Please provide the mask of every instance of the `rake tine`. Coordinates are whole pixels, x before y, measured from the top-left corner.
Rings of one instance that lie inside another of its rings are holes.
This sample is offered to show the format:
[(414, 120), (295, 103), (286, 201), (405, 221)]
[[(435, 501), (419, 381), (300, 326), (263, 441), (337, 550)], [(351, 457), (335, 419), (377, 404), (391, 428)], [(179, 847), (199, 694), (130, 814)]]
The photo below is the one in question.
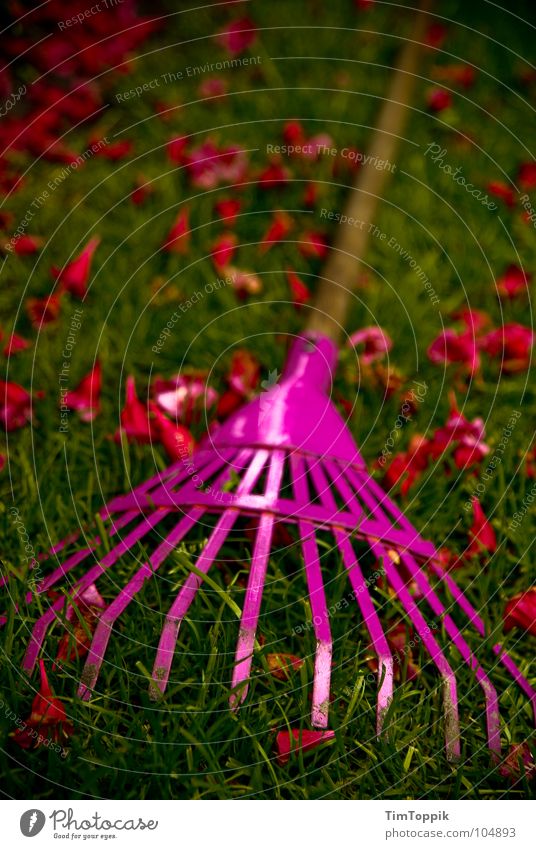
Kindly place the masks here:
[[(486, 704), (486, 713), (488, 744), (490, 750), (499, 754), (501, 750), (500, 735), (500, 719), (497, 692), (495, 688), (479, 662), (440, 600), (433, 590), (425, 575), (409, 552), (402, 552), (402, 561), (407, 567), (434, 613), (442, 618), (447, 633), (460, 653), (464, 661), (475, 674), (476, 679), (483, 690)], [(367, 505), (386, 521), (390, 521), (381, 505), (373, 502), (372, 498), (367, 496)], [(407, 531), (418, 536), (416, 531), (405, 519)], [(383, 508), (387, 507), (384, 502)], [(362, 491), (361, 495), (365, 499)]]
[(416, 582), (425, 599), (435, 614), (440, 617), (447, 633), (452, 640), (465, 662), (474, 673), (477, 680), (483, 691), (486, 704), (486, 714), (488, 745), (491, 751), (500, 754), (501, 749), (500, 732), (500, 717), (497, 693), (495, 688), (468, 644), (430, 584), (426, 576), (411, 555), (403, 553), (401, 557), (402, 561)]
[[(166, 615), (152, 672), (152, 683), (149, 690), (150, 697), (155, 701), (160, 694), (165, 692), (168, 682), (180, 626), (192, 603), (202, 582), (202, 578), (193, 572), (186, 579), (178, 595)], [(225, 511), (218, 521), (196, 563), (196, 569), (206, 574), (209, 570), (238, 517), (238, 511), (231, 509)]]
[[(473, 626), (482, 637), (486, 638), (486, 628), (483, 620), (449, 573), (433, 562), (430, 565), (437, 577), (445, 583), (455, 600), (466, 615)], [(493, 651), (518, 685), (531, 701), (534, 717), (534, 722), (536, 726), (536, 692), (499, 642), (492, 647)]]
[(371, 549), (376, 554), (378, 561), (382, 563), (387, 577), (415, 627), (422, 641), (441, 675), (444, 685), (445, 738), (446, 744), (446, 753), (448, 761), (458, 761), (460, 756), (460, 735), (456, 678), (454, 673), (415, 602), (398, 573), (389, 554), (380, 543), (374, 540), (370, 540)]
[[(157, 475), (137, 488), (127, 496), (121, 495), (100, 510), (99, 514), (103, 519), (112, 517), (112, 504), (116, 503), (122, 505), (123, 514), (112, 521), (109, 531), (111, 537), (142, 513), (139, 503), (134, 510), (131, 504), (136, 502), (138, 496), (142, 494), (146, 496), (152, 485), (161, 483), (160, 475)], [(96, 536), (91, 539), (88, 547), (80, 552), (76, 552), (48, 576), (37, 589), (39, 593), (44, 592), (52, 586), (68, 572), (95, 550), (100, 543), (100, 537)], [(226, 457), (230, 457), (228, 452), (211, 463), (207, 461), (198, 468), (208, 475), (212, 475), (227, 463)], [(169, 470), (180, 471), (180, 465), (184, 465), (184, 461), (177, 461)], [(173, 485), (189, 475), (186, 471), (173, 481)], [(237, 452), (233, 451), (230, 456), (234, 462), (237, 458)], [(26, 598), (29, 602), (33, 596), (30, 592)], [(249, 453), (242, 451), (239, 456)], [(166, 475), (166, 480), (171, 476)], [(124, 507), (128, 503), (128, 508)]]
[[(186, 579), (166, 616), (158, 647), (152, 674), (153, 684), (150, 690), (150, 696), (155, 699), (166, 689), (180, 626), (203, 581), (196, 573), (191, 573)], [(226, 538), (239, 516), (239, 511), (234, 508), (228, 508), (221, 516), (196, 563), (197, 570), (206, 574), (209, 570)], [(242, 481), (237, 489), (239, 493), (250, 492), (261, 474), (269, 455), (268, 451), (264, 450), (255, 454)]]
[[(74, 586), (77, 596), (86, 589), (140, 539), (156, 526), (166, 516), (169, 511), (155, 512), (151, 517), (144, 517), (141, 523), (136, 527), (82, 577)], [(55, 619), (58, 611), (62, 609), (66, 601), (64, 597), (56, 600), (37, 621), (32, 630), (29, 643), (23, 660), (22, 667), (27, 673), (31, 673), (36, 662), (49, 626)]]
[(141, 590), (146, 581), (152, 577), (169, 554), (205, 512), (203, 508), (195, 508), (190, 515), (184, 516), (157, 548), (149, 559), (135, 574), (122, 589), (114, 600), (101, 614), (94, 634), (82, 674), (77, 696), (85, 700), (89, 699), (97, 681), (102, 663), (115, 622), (133, 600), (135, 595)]
[[(116, 497), (108, 506), (107, 515), (117, 512), (136, 510), (142, 512), (152, 505), (152, 499), (160, 492), (168, 492), (174, 487), (193, 477), (200, 472), (207, 478), (218, 472), (222, 467), (226, 469), (240, 457), (249, 452), (243, 450), (239, 452), (233, 451), (224, 451), (218, 454), (216, 458), (212, 455), (203, 453), (203, 460), (199, 467), (193, 465), (193, 460), (178, 461), (182, 468), (183, 474), (167, 476), (164, 481), (157, 475), (130, 493)], [(194, 461), (198, 463), (198, 454)]]
[[(393, 690), (393, 657), (378, 616), (375, 609), (362, 571), (350, 541), (350, 534), (333, 527), (333, 533), (343, 559), (353, 591), (378, 658), (378, 677), (379, 687), (377, 701), (376, 733), (381, 735), (386, 714), (392, 700)], [(337, 508), (329, 483), (319, 463), (309, 463), (309, 468), (318, 493), (326, 507), (334, 512)], [(348, 489), (346, 495), (357, 517), (364, 512)]]
[[(246, 698), (252, 662), (255, 638), (269, 558), (272, 535), (275, 518), (273, 514), (262, 513), (260, 517), (241, 619), (231, 687), (233, 691), (230, 698), (231, 709), (236, 709)], [(282, 477), (285, 458), (283, 452), (277, 450), (272, 453), (265, 494), (268, 499), (277, 498)]]
[(321, 728), (327, 728), (330, 700), (330, 691), (332, 652), (332, 639), (326, 600), (317, 545), (315, 537), (314, 526), (304, 521), (299, 523), (299, 532), (302, 539), (302, 545), (308, 589), (316, 641), (311, 721), (313, 726)]
[[(298, 525), (304, 559), (306, 577), (316, 640), (316, 649), (313, 688), (311, 722), (314, 727), (327, 728), (330, 700), (330, 691), (332, 652), (332, 639), (329, 621), (329, 617), (314, 526), (307, 521), (300, 521)], [(303, 504), (308, 500), (304, 464), (301, 456), (292, 454), (290, 458), (290, 464), (292, 475), (293, 492), (297, 502)]]
[(360, 608), (363, 619), (371, 638), (378, 660), (378, 677), (379, 689), (377, 699), (377, 713), (376, 732), (379, 736), (383, 729), (385, 717), (393, 697), (393, 657), (378, 616), (374, 607), (366, 582), (347, 533), (334, 529), (334, 535), (345, 565), (354, 594)]

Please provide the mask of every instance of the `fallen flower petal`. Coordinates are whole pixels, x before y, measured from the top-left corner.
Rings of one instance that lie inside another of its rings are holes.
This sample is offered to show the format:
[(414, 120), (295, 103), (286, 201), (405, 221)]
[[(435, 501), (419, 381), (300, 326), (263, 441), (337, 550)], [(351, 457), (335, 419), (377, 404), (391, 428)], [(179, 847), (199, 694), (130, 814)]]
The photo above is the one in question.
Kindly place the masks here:
[(92, 258), (101, 240), (97, 235), (90, 240), (80, 254), (63, 268), (52, 267), (51, 272), (54, 278), (58, 280), (60, 284), (61, 291), (67, 291), (81, 300), (85, 297), (90, 273)]
[(251, 272), (232, 266), (228, 266), (222, 270), (225, 275), (231, 282), (232, 287), (240, 298), (244, 298), (250, 295), (257, 294), (262, 291), (262, 284), (259, 276)]
[(126, 383), (126, 401), (120, 415), (121, 426), (114, 436), (114, 441), (121, 442), (121, 435), (124, 434), (129, 442), (134, 442), (142, 444), (148, 444), (158, 440), (159, 433), (154, 423), (150, 418), (150, 410), (137, 397), (134, 377), (128, 376)]
[(189, 220), (189, 211), (186, 206), (178, 214), (167, 236), (162, 245), (162, 250), (169, 253), (182, 254), (186, 254), (188, 250), (190, 237)]
[(257, 32), (256, 26), (248, 16), (232, 21), (227, 27), (220, 31), (216, 37), (216, 41), (226, 52), (232, 56), (237, 56), (248, 48), (255, 41)]
[(520, 164), (518, 171), (518, 179), (522, 190), (526, 192), (534, 190), (536, 187), (536, 161), (531, 161)]
[(505, 270), (502, 276), (496, 282), (497, 291), (501, 297), (512, 299), (522, 292), (527, 293), (528, 289), (528, 284), (532, 278), (532, 274), (526, 272), (515, 264), (510, 264)]
[(392, 348), (392, 341), (387, 332), (378, 326), (370, 326), (355, 332), (347, 339), (347, 346), (356, 348), (363, 344), (364, 350), (358, 354), (364, 364), (368, 364), (384, 357)]
[(241, 210), (242, 206), (242, 201), (234, 198), (223, 198), (214, 205), (214, 210), (221, 219), (224, 222), (229, 226), (233, 226), (236, 222), (237, 217)]
[(481, 341), (481, 346), (490, 356), (500, 360), (500, 366), (502, 371), (508, 374), (526, 370), (530, 364), (531, 354), (535, 336), (531, 328), (515, 323), (509, 323), (486, 334)]
[(290, 288), (294, 305), (298, 309), (310, 300), (311, 294), (307, 286), (296, 273), (288, 269), (286, 273), (288, 283)]
[(488, 192), (503, 201), (508, 208), (513, 208), (515, 204), (514, 190), (502, 181), (493, 181), (487, 184), (486, 188)]
[(3, 352), (6, 357), (12, 356), (31, 347), (31, 342), (16, 333), (12, 333), (4, 347)]
[(276, 739), (277, 761), (280, 765), (286, 764), (289, 760), (292, 752), (296, 753), (300, 750), (304, 752), (311, 750), (319, 746), (323, 743), (335, 739), (335, 732), (330, 730), (322, 731), (315, 731), (292, 729), (291, 732), (285, 731), (278, 732)]
[(302, 234), (299, 239), (298, 247), (302, 255), (307, 258), (324, 259), (327, 255), (329, 247), (325, 234), (319, 231), (310, 231)]
[(15, 743), (23, 748), (37, 748), (47, 741), (59, 742), (64, 741), (74, 733), (73, 725), (67, 719), (65, 708), (59, 699), (53, 696), (47, 677), (43, 659), (39, 663), (41, 682), (40, 689), (33, 700), (30, 716), (25, 722), (23, 727), (17, 729), (11, 736)]
[(62, 292), (57, 294), (53, 294), (40, 298), (31, 297), (26, 300), (25, 307), (26, 312), (33, 326), (38, 330), (45, 326), (58, 320), (61, 310), (61, 302)]
[(523, 774), (530, 780), (536, 779), (536, 765), (530, 748), (527, 742), (520, 744), (511, 744), (507, 755), (499, 768), (499, 774), (504, 777), (511, 779), (514, 783), (518, 781)]
[(20, 235), (13, 238), (11, 242), (12, 248), (15, 253), (22, 256), (35, 254), (44, 244), (44, 240), (42, 237), (27, 235)]
[(213, 245), (210, 251), (213, 263), (218, 273), (222, 271), (232, 260), (236, 252), (237, 238), (235, 234), (231, 232), (227, 232), (220, 236)]
[(158, 408), (155, 404), (149, 405), (155, 417), (155, 423), (158, 433), (158, 438), (165, 450), (170, 460), (174, 462), (178, 460), (186, 460), (192, 455), (195, 445), (193, 437), (189, 430), (182, 425), (170, 421)]
[(477, 339), (472, 331), (457, 331), (451, 328), (446, 328), (436, 337), (428, 347), (427, 355), (431, 362), (437, 364), (461, 362), (470, 374), (474, 374), (480, 367), (480, 360)]
[(94, 420), (98, 413), (100, 408), (101, 376), (101, 367), (99, 362), (97, 361), (91, 372), (86, 375), (80, 382), (76, 388), (65, 393), (61, 399), (61, 403), (71, 409), (76, 411), (82, 421), (87, 422)]
[(426, 100), (427, 108), (432, 112), (437, 114), (452, 106), (452, 96), (450, 92), (444, 89), (438, 88), (434, 88), (427, 93)]
[(512, 628), (517, 627), (524, 631), (536, 636), (536, 587), (532, 587), (524, 592), (518, 594), (508, 601), (505, 607), (504, 616), (504, 628), (505, 632), (509, 632)]
[(276, 653), (266, 654), (266, 659), (271, 675), (275, 678), (282, 681), (288, 680), (292, 672), (300, 669), (304, 664), (304, 660), (294, 655), (285, 653), (278, 654)]
[(274, 215), (271, 223), (261, 240), (260, 247), (260, 254), (265, 253), (270, 249), (272, 245), (284, 239), (291, 231), (294, 225), (293, 219), (285, 212), (277, 211)]
[[(32, 397), (30, 393), (17, 383), (0, 380), (0, 422), (6, 431), (12, 431), (22, 427), (32, 420)], [(36, 397), (43, 397), (42, 393), (38, 393)]]
[(246, 349), (239, 349), (233, 354), (230, 371), (227, 376), (227, 380), (231, 389), (239, 395), (243, 399), (250, 399), (258, 386), (260, 378), (260, 362), (253, 354)]
[(478, 498), (472, 498), (473, 514), (473, 523), (469, 531), (470, 543), (466, 550), (466, 554), (470, 556), (488, 552), (493, 553), (497, 548), (497, 543), (494, 529), (485, 515)]

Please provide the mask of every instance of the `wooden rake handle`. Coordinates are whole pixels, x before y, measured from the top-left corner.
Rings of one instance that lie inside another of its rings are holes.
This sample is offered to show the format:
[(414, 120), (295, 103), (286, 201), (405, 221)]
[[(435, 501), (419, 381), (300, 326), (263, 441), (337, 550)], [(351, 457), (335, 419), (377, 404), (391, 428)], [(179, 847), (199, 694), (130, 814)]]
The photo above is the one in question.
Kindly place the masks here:
[[(370, 236), (369, 227), (374, 224), (374, 218), (390, 173), (388, 168), (378, 169), (364, 163), (358, 171), (342, 215), (363, 223), (358, 226), (340, 224), (334, 244), (324, 268), (305, 329), (309, 332), (320, 333), (339, 343), (342, 334), (357, 276), (360, 259), (364, 257)], [(430, 2), (423, 2), (413, 19), (414, 23), (411, 35), (404, 44), (370, 142), (368, 153), (379, 161), (393, 162), (400, 143), (408, 116), (408, 108), (418, 76), (417, 72)]]

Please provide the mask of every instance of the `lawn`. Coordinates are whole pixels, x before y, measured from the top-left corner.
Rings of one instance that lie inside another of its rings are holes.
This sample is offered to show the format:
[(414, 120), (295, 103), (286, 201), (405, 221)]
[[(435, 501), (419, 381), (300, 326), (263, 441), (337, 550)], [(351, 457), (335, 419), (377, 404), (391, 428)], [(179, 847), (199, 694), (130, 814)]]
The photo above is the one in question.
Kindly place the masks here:
[[(52, 689), (69, 718), (54, 745), (22, 747), (15, 731), (30, 713), (40, 676), (26, 677), (21, 667), (30, 629), (50, 599), (24, 596), (35, 585), (29, 563), (75, 529), (88, 530), (101, 504), (166, 467), (170, 456), (163, 439), (147, 444), (126, 434), (115, 440), (130, 375), (144, 404), (158, 383), (180, 373), (211, 387), (219, 400), (178, 417), (196, 440), (238, 400), (229, 374), (242, 362), (243, 400), (280, 375), (289, 338), (298, 332), (308, 311), (288, 282), (291, 269), (312, 295), (327, 243), (333, 242), (353, 174), (350, 150), (365, 151), (408, 18), (400, 4), (307, 0), (280, 3), (219, 4), (187, 10), (170, 3), (138, 4), (139, 15), (157, 16), (159, 24), (116, 56), (113, 52), (129, 19), (108, 38), (102, 16), (134, 13), (132, 3), (59, 27), (86, 4), (54, 4), (49, 19), (13, 22), (12, 39), (62, 33), (72, 51), (84, 30), (89, 40), (109, 38), (110, 55), (74, 68), (33, 51), (15, 63), (3, 98), (25, 86), (6, 121), (20, 121), (20, 143), (0, 127), (3, 224), (0, 309), (3, 344), (14, 331), (31, 344), (5, 357), (2, 378), (33, 393), (33, 411), (15, 425), (5, 402), (0, 507), (3, 588), (0, 710), (2, 794), (15, 798), (495, 799), (531, 797), (534, 762), (493, 763), (487, 748), (482, 693), (436, 617), (432, 626), (458, 679), (463, 758), (455, 765), (444, 758), (441, 679), (393, 593), (380, 581), (371, 592), (381, 619), (403, 642), (387, 737), (376, 739), (374, 655), (343, 566), (328, 536), (319, 539), (334, 642), (330, 723), (334, 740), (280, 762), (274, 745), (278, 731), (308, 729), (315, 643), (296, 531), (278, 543), (271, 556), (250, 694), (238, 713), (228, 711), (229, 685), (250, 554), (248, 527), (239, 524), (204, 583), (179, 635), (170, 685), (160, 702), (149, 699), (150, 674), (163, 619), (210, 529), (203, 523), (168, 560), (115, 625), (94, 697), (86, 703), (75, 696), (84, 660), (73, 651), (54, 665), (64, 625), (57, 621), (41, 652)], [(359, 276), (347, 331), (379, 325), (393, 344), (370, 362), (361, 348), (343, 347), (333, 394), (375, 478), (384, 484), (417, 528), (452, 558), (456, 579), (495, 637), (483, 641), (449, 600), (449, 611), (487, 668), (500, 695), (503, 754), (529, 740), (533, 731), (530, 703), (496, 659), (491, 647), (499, 638), (532, 684), (536, 620), (502, 633), (505, 604), (534, 585), (534, 375), (529, 346), (494, 347), (493, 331), (502, 326), (532, 327), (532, 297), (536, 258), (534, 154), (536, 79), (531, 3), (515, 3), (508, 12), (480, 0), (472, 4), (440, 0), (410, 118)], [(411, 486), (392, 471), (398, 456), (412, 470), (417, 435), (435, 445), (455, 403), (468, 423), (481, 418), (482, 457), (461, 461), (452, 442), (424, 462)], [(53, 152), (23, 129), (26, 117), (50, 102), (89, 79), (46, 138), (58, 137)], [(156, 533), (119, 560), (97, 585), (107, 605), (155, 547)], [(98, 361), (103, 371), (99, 407), (91, 421), (59, 405)], [(50, 268), (65, 269), (95, 235), (100, 238), (83, 292), (62, 271), (56, 284)], [(205, 141), (243, 149), (213, 171), (188, 159)], [(277, 151), (296, 131), (296, 120), (305, 139), (321, 135), (326, 150), (314, 158)], [(246, 14), (256, 27), (239, 51), (214, 36)], [(477, 494), (494, 542), (467, 551)], [(273, 653), (290, 653), (305, 662), (287, 675), (270, 674)], [(429, 356), (428, 349), (447, 328), (457, 335), (447, 358)], [(400, 413), (406, 393), (420, 384), (427, 389), (401, 424)], [(222, 221), (221, 200), (240, 200), (236, 221)], [(18, 226), (35, 241), (24, 251), (11, 239)], [(511, 298), (498, 285), (508, 269), (516, 284)], [(34, 300), (53, 294), (43, 322)], [(459, 311), (475, 309), (468, 339)], [(111, 545), (101, 525), (100, 557)], [(15, 49), (6, 42), (1, 54), (7, 63)], [(83, 96), (96, 101), (85, 115)]]

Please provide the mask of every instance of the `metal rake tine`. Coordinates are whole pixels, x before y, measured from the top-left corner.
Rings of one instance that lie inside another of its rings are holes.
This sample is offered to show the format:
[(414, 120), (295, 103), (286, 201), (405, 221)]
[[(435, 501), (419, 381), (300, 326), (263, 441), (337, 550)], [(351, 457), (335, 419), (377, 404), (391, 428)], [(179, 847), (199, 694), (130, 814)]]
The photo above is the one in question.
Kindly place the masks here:
[(377, 711), (376, 734), (381, 734), (387, 712), (392, 700), (394, 667), (392, 654), (368, 589), (365, 579), (350, 541), (348, 533), (334, 529), (334, 534), (337, 544), (342, 555), (344, 564), (364, 621), (378, 659), (378, 679), (379, 687), (377, 699)]
[[(186, 579), (179, 593), (172, 604), (165, 619), (152, 672), (153, 685), (150, 690), (150, 695), (155, 698), (166, 690), (180, 626), (190, 607), (203, 580), (196, 573), (191, 573)], [(212, 565), (220, 549), (239, 516), (239, 512), (234, 508), (228, 508), (220, 518), (196, 563), (197, 570), (206, 574)], [(254, 486), (261, 474), (270, 453), (264, 449), (256, 452), (242, 480), (237, 489), (237, 493), (249, 492)], [(245, 457), (249, 457), (252, 452), (243, 452)]]
[(322, 577), (314, 526), (303, 520), (299, 525), (299, 532), (302, 539), (302, 545), (309, 596), (313, 618), (313, 624), (316, 640), (311, 720), (313, 726), (323, 728), (328, 727), (332, 655), (332, 639), (327, 605)]
[[(141, 523), (133, 529), (112, 549), (78, 581), (73, 585), (77, 596), (86, 589), (138, 541), (158, 524), (166, 516), (169, 511), (155, 512), (151, 517), (144, 517)], [(55, 601), (34, 625), (23, 661), (22, 668), (29, 673), (33, 670), (49, 626), (55, 619), (58, 611), (65, 605), (65, 598), (61, 597)]]
[[(252, 559), (240, 625), (231, 688), (230, 707), (235, 709), (242, 703), (247, 694), (253, 655), (255, 638), (266, 575), (275, 518), (274, 513), (261, 513)], [(284, 452), (275, 450), (272, 454), (267, 478), (265, 494), (268, 499), (278, 498), (285, 460)]]
[[(153, 682), (150, 686), (149, 694), (154, 700), (166, 691), (180, 627), (202, 583), (202, 578), (193, 572), (189, 574), (166, 616), (160, 638), (152, 673)], [(239, 516), (237, 510), (229, 509), (220, 517), (196, 563), (197, 570), (206, 574), (212, 565), (219, 551)]]
[[(101, 542), (100, 536), (95, 536), (90, 541), (90, 545), (86, 548), (74, 553), (49, 574), (36, 588), (36, 593), (41, 594), (50, 589), (85, 559), (93, 553)], [(133, 511), (123, 515), (109, 529), (109, 535), (114, 536), (140, 514)], [(32, 601), (33, 597), (33, 593), (29, 592), (25, 598), (28, 603)]]
[[(184, 474), (162, 480), (157, 476), (130, 493), (116, 497), (108, 506), (110, 512), (117, 512), (135, 510), (143, 512), (152, 506), (152, 499), (162, 491), (169, 492), (171, 488), (181, 484), (193, 477), (191, 472), (192, 466), (191, 461), (178, 461), (182, 465)], [(223, 467), (227, 468), (240, 456), (244, 454), (245, 450), (239, 452), (235, 449), (231, 451), (223, 452), (215, 457), (207, 452), (199, 468), (195, 468), (194, 476), (200, 472), (207, 478), (215, 474)], [(190, 462), (190, 465), (184, 468), (185, 462)]]
[(488, 745), (491, 751), (500, 754), (501, 749), (500, 732), (500, 717), (498, 699), (496, 690), (480, 663), (430, 584), (425, 574), (419, 567), (413, 557), (406, 553), (402, 553), (401, 558), (422, 593), (425, 600), (430, 606), (434, 613), (441, 618), (446, 631), (465, 662), (474, 673), (479, 684), (483, 691), (486, 705), (486, 714)]
[[(393, 691), (393, 657), (370, 595), (364, 576), (350, 540), (350, 534), (334, 527), (333, 533), (344, 563), (351, 585), (378, 659), (378, 677), (379, 687), (377, 699), (377, 712), (376, 729), (378, 736), (382, 731), (385, 717), (392, 699)], [(318, 493), (326, 507), (334, 512), (337, 508), (328, 480), (325, 476), (320, 462), (314, 465), (309, 461), (309, 468)], [(362, 510), (349, 491), (347, 496), (358, 518)]]
[(444, 691), (445, 735), (447, 760), (452, 761), (460, 760), (460, 734), (456, 677), (444, 655), (440, 646), (432, 634), (422, 614), (398, 573), (391, 557), (380, 542), (371, 540), (370, 545), (379, 562), (383, 564), (386, 576), (416, 629), (421, 639), (443, 679)]
[[(486, 638), (486, 627), (482, 618), (461, 590), (450, 574), (432, 561), (430, 565), (436, 576), (444, 582), (460, 607), (476, 630), (482, 637)], [(532, 705), (534, 717), (534, 722), (536, 726), (536, 692), (500, 643), (496, 643), (492, 648), (493, 651), (523, 692), (527, 695)]]
[[(477, 680), (484, 693), (486, 705), (486, 716), (488, 743), (490, 750), (499, 754), (501, 749), (500, 736), (500, 719), (497, 692), (488, 676), (441, 601), (431, 586), (426, 576), (409, 552), (400, 551), (401, 559), (416, 582), (425, 599), (435, 614), (441, 617), (447, 633), (460, 653), (464, 661), (474, 673)], [(368, 494), (367, 506), (387, 521), (391, 521), (385, 512), (385, 503), (381, 506)], [(408, 533), (418, 536), (417, 532), (406, 519)], [(364, 485), (360, 495), (364, 498)]]
[[(314, 525), (306, 521), (298, 521), (298, 528), (302, 543), (302, 549), (316, 642), (311, 721), (314, 727), (327, 728), (329, 711), (332, 653), (332, 639), (326, 598)], [(308, 501), (304, 462), (300, 455), (292, 454), (290, 458), (293, 491), (296, 501), (303, 505)]]
[(115, 599), (101, 614), (93, 636), (88, 655), (84, 666), (78, 691), (78, 696), (85, 700), (89, 699), (97, 681), (102, 663), (115, 622), (133, 600), (135, 595), (141, 590), (147, 580), (152, 577), (169, 554), (204, 513), (204, 508), (194, 508), (191, 514), (182, 518), (149, 558), (121, 590)]

